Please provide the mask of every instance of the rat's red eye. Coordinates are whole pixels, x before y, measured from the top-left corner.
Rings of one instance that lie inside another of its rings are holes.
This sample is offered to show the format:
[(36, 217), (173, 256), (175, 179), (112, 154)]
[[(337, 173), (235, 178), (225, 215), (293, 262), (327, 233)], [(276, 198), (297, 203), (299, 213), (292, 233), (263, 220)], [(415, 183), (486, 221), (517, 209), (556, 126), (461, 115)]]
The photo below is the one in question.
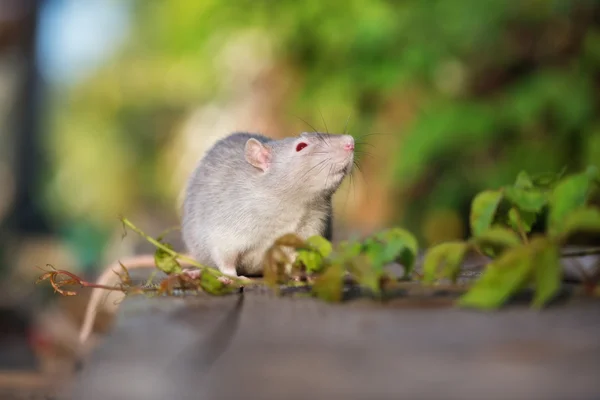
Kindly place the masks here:
[(297, 145), (296, 150), (298, 152), (302, 150), (306, 147), (308, 146), (307, 143), (302, 142)]

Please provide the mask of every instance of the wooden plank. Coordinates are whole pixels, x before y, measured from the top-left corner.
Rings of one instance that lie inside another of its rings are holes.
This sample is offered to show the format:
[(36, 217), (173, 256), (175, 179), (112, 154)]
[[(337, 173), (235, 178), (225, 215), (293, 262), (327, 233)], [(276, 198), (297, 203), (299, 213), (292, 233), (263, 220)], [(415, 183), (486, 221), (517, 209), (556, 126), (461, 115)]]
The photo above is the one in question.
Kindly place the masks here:
[(407, 301), (397, 300), (382, 306), (371, 302), (359, 301), (344, 305), (331, 305), (304, 298), (278, 298), (262, 289), (220, 298), (203, 295), (194, 298), (131, 298), (125, 301), (115, 328), (105, 339), (85, 365), (72, 388), (72, 399), (239, 399), (243, 398), (278, 399), (396, 399), (401, 398), (488, 399), (600, 399), (600, 302), (576, 301), (541, 312), (531, 311), (524, 307), (514, 307), (492, 314), (449, 308), (448, 303), (434, 297), (421, 301), (418, 308), (407, 306)]

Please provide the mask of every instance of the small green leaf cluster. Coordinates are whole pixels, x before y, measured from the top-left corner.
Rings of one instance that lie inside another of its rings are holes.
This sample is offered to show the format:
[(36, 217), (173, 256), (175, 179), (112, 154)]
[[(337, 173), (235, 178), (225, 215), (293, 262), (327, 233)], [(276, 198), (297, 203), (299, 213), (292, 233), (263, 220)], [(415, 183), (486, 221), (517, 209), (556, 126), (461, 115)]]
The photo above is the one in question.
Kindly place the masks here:
[[(267, 253), (265, 260), (265, 278), (271, 285), (289, 284), (295, 281), (305, 281), (311, 284), (311, 293), (321, 299), (333, 302), (342, 301), (345, 277), (367, 289), (375, 296), (380, 296), (386, 283), (391, 280), (384, 267), (392, 262), (401, 263), (404, 267), (406, 277), (410, 276), (415, 264), (418, 247), (417, 241), (411, 233), (399, 228), (394, 228), (376, 233), (360, 241), (344, 241), (335, 246), (322, 236), (313, 236), (304, 241), (294, 235), (287, 235), (279, 239)], [(293, 262), (281, 251), (281, 247), (293, 247), (298, 255)], [(291, 265), (291, 273), (285, 273), (286, 265)]]
[[(561, 249), (574, 234), (582, 232), (600, 233), (600, 209), (588, 205), (589, 196), (598, 186), (598, 170), (591, 166), (586, 171), (564, 177), (560, 175), (531, 177), (525, 172), (520, 173), (513, 185), (494, 190), (486, 190), (475, 196), (471, 204), (470, 221), (472, 236), (469, 240), (462, 242), (443, 243), (428, 249), (424, 262), (424, 283), (432, 283), (441, 279), (456, 281), (465, 257), (469, 252), (478, 252), (491, 257), (492, 261), (487, 265), (483, 274), (459, 301), (460, 305), (485, 309), (493, 309), (501, 306), (513, 295), (524, 288), (533, 287), (535, 291), (533, 307), (542, 307), (552, 300), (559, 289), (562, 276)], [(546, 230), (544, 234), (534, 235), (529, 238), (533, 225), (540, 221), (545, 222)]]
[[(589, 204), (590, 197), (599, 186), (598, 171), (594, 166), (584, 171), (566, 176), (562, 174), (531, 177), (525, 172), (520, 173), (513, 184), (494, 190), (484, 190), (473, 198), (470, 213), (470, 224), (472, 235), (468, 240), (445, 242), (426, 249), (423, 264), (423, 275), (416, 278), (426, 286), (435, 286), (441, 279), (456, 283), (468, 253), (486, 254), (490, 259), (481, 277), (466, 287), (457, 303), (462, 306), (483, 309), (494, 309), (502, 306), (516, 293), (527, 288), (534, 288), (533, 307), (542, 308), (555, 297), (560, 288), (562, 276), (561, 250), (574, 235), (581, 233), (600, 234), (600, 209)], [(308, 287), (315, 297), (332, 302), (342, 301), (347, 283), (355, 284), (380, 298), (386, 290), (400, 284), (385, 268), (392, 263), (400, 263), (404, 268), (404, 280), (411, 280), (414, 276), (419, 245), (414, 235), (403, 228), (392, 228), (371, 235), (361, 240), (345, 241), (334, 245), (322, 236), (314, 236), (305, 240), (293, 234), (281, 236), (265, 254), (264, 281), (277, 290), (283, 285)], [(236, 277), (229, 277), (184, 255), (176, 252), (170, 244), (164, 242), (164, 233), (156, 238), (150, 237), (125, 218), (121, 218), (124, 227), (131, 229), (156, 247), (155, 266), (169, 276), (157, 287), (139, 287), (132, 284), (125, 265), (120, 286), (111, 287), (85, 282), (68, 271), (56, 270), (47, 271), (38, 281), (49, 280), (56, 291), (64, 295), (73, 295), (74, 292), (62, 290), (61, 286), (74, 284), (129, 293), (154, 291), (169, 294), (175, 289), (201, 289), (210, 294), (222, 295), (234, 292), (243, 286), (254, 284)], [(197, 268), (197, 274), (184, 273), (180, 260)], [(542, 222), (546, 226), (542, 234), (532, 234), (534, 225)], [(585, 283), (596, 293), (596, 281)], [(56, 277), (68, 277), (61, 281)]]

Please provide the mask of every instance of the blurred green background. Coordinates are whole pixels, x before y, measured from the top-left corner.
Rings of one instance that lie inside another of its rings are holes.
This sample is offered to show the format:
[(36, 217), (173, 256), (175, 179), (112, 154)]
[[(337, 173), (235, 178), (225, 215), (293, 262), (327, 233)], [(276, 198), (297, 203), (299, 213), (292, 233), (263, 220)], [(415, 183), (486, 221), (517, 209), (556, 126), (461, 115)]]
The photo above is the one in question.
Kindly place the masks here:
[[(39, 176), (35, 199), (51, 226), (75, 254), (74, 262), (96, 268), (109, 243), (120, 238), (118, 215), (126, 215), (153, 233), (177, 223), (181, 190), (192, 167), (211, 143), (233, 130), (259, 131), (278, 138), (313, 128), (338, 132), (346, 129), (362, 142), (361, 171), (339, 192), (336, 211), (338, 237), (360, 235), (392, 225), (402, 225), (418, 234), (424, 245), (468, 234), (467, 217), (470, 199), (478, 190), (510, 183), (522, 168), (534, 173), (576, 170), (590, 164), (600, 165), (600, 119), (597, 113), (600, 63), (600, 2), (589, 0), (524, 0), (304, 1), (198, 1), (96, 0), (87, 2), (48, 0), (42, 54), (55, 62), (43, 64), (54, 68), (54, 80), (47, 79), (40, 126), (46, 163)], [(78, 38), (81, 49), (101, 48), (84, 73), (69, 75), (56, 60), (62, 47)], [(79, 30), (66, 31), (64, 19), (70, 6)]]
[[(88, 291), (70, 299), (54, 295), (49, 285), (32, 285), (47, 263), (92, 278), (104, 265), (132, 254), (152, 251), (152, 247), (130, 233), (124, 240), (118, 217), (123, 214), (152, 236), (179, 222), (179, 204), (187, 176), (210, 145), (233, 130), (256, 131), (278, 138), (316, 129), (340, 132), (346, 129), (360, 141), (359, 170), (335, 196), (335, 234), (338, 239), (362, 235), (391, 226), (402, 226), (416, 233), (422, 246), (467, 235), (470, 199), (480, 190), (511, 183), (521, 169), (535, 173), (573, 172), (593, 163), (600, 168), (600, 1), (592, 0), (352, 0), (348, 1), (182, 0), (0, 0), (0, 313), (0, 370), (32, 359), (32, 349), (49, 364), (48, 371), (67, 371), (56, 360), (71, 357)], [(167, 238), (181, 249), (177, 234)]]

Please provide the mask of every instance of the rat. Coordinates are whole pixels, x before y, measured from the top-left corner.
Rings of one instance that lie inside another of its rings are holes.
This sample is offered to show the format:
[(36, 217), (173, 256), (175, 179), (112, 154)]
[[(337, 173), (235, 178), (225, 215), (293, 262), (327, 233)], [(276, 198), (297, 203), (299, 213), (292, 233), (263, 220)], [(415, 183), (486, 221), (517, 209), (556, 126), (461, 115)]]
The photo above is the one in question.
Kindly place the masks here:
[[(332, 197), (354, 165), (354, 138), (350, 135), (313, 132), (276, 140), (257, 133), (236, 132), (216, 142), (207, 152), (190, 175), (185, 191), (181, 221), (182, 237), (189, 255), (201, 264), (218, 268), (221, 273), (233, 277), (249, 277), (262, 275), (262, 263), (264, 255), (278, 237), (291, 233), (303, 239), (319, 234), (331, 241), (332, 231)], [(87, 307), (80, 333), (80, 341), (85, 342), (91, 332), (101, 297), (100, 289), (94, 289)], [(128, 268), (153, 267), (153, 255), (142, 255), (128, 260), (124, 265)], [(96, 282), (105, 285), (116, 276), (112, 268), (121, 268), (117, 262), (105, 269)], [(289, 250), (290, 261), (295, 261), (295, 252)], [(195, 270), (184, 271), (193, 276)], [(191, 266), (185, 262), (181, 266)]]
[(289, 233), (294, 233), (304, 239), (314, 235), (331, 236), (332, 210), (331, 198), (353, 166), (354, 142), (353, 136), (317, 133), (303, 133), (297, 137), (274, 140), (258, 134), (235, 133), (217, 142), (207, 153), (192, 174), (187, 185), (182, 215), (182, 238), (193, 258), (203, 264), (216, 266), (223, 274), (236, 277), (240, 275), (253, 276), (262, 274), (262, 257), (277, 238)]

